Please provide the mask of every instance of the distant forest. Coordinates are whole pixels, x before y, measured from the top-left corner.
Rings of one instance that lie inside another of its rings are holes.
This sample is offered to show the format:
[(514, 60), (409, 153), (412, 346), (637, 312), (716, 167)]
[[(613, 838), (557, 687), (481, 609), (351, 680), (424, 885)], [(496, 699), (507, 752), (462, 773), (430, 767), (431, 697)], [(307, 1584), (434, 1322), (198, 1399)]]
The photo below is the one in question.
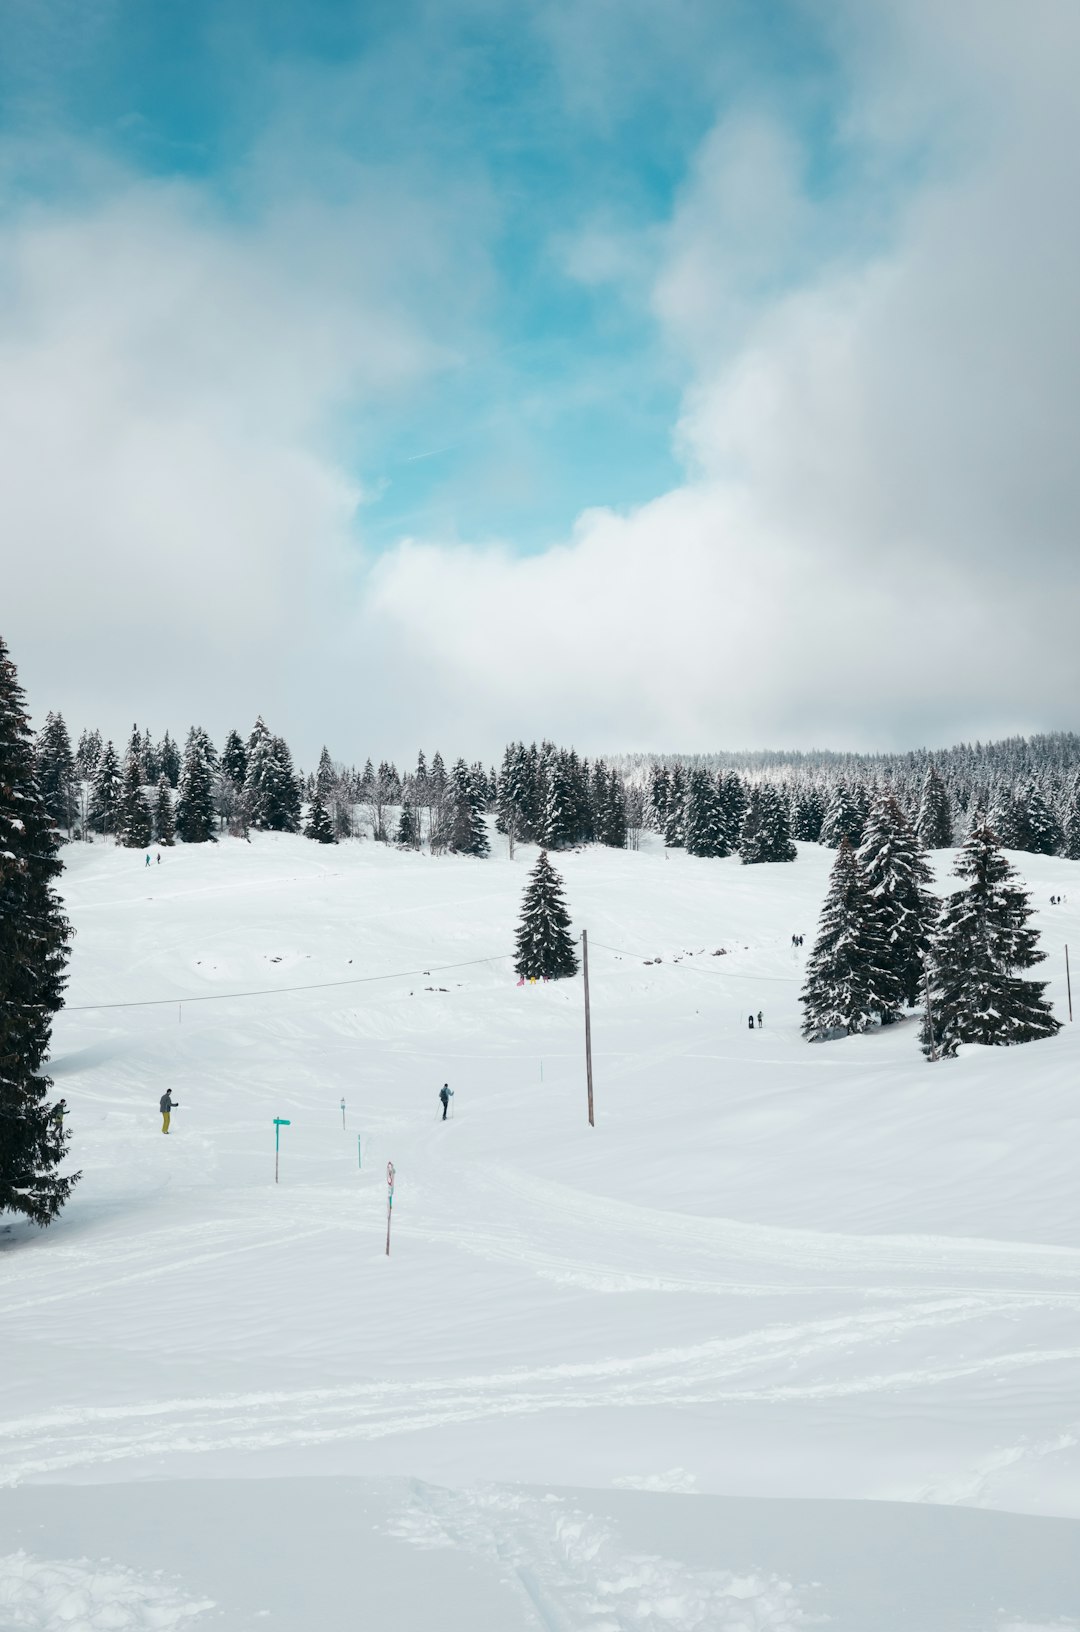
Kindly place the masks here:
[(243, 837), (253, 830), (300, 832), (321, 844), (361, 838), (417, 849), (483, 856), (490, 850), (490, 814), (509, 844), (534, 841), (553, 851), (590, 843), (637, 849), (643, 829), (660, 834), (666, 844), (702, 856), (740, 855), (748, 863), (792, 860), (795, 841), (859, 845), (872, 808), (891, 794), (927, 849), (958, 845), (983, 820), (1009, 849), (1080, 858), (1080, 735), (1059, 733), (900, 754), (794, 753), (638, 754), (590, 760), (550, 742), (508, 744), (498, 768), (420, 753), (414, 768), (402, 770), (392, 763), (344, 765), (324, 748), (313, 771), (298, 772), (288, 745), (259, 718), (246, 738), (231, 730), (219, 749), (198, 725), (189, 730), (182, 749), (167, 732), (158, 742), (138, 726), (120, 751), (96, 730), (84, 731), (73, 749), (62, 715), (49, 713), (35, 743), (38, 781), (57, 827), (71, 840), (108, 839), (129, 847), (212, 842), (222, 833)]

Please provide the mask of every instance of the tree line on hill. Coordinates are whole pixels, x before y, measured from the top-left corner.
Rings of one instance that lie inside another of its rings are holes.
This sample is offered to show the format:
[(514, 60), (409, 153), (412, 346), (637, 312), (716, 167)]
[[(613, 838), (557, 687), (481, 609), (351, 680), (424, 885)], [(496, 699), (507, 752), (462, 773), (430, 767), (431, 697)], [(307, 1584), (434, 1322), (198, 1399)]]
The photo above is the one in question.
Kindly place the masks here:
[(508, 744), (499, 770), (459, 759), (448, 769), (440, 752), (403, 773), (391, 762), (357, 768), (334, 761), (325, 746), (312, 773), (298, 774), (288, 744), (259, 718), (247, 739), (232, 729), (219, 752), (201, 726), (190, 729), (182, 751), (167, 731), (158, 743), (136, 726), (121, 754), (96, 731), (84, 731), (74, 751), (62, 715), (50, 712), (37, 738), (34, 760), (50, 814), (68, 837), (107, 836), (129, 846), (211, 841), (222, 832), (244, 837), (250, 830), (301, 832), (323, 844), (362, 834), (404, 847), (482, 856), (488, 853), (487, 814), (510, 843), (534, 841), (550, 851), (591, 843), (636, 849), (645, 829), (702, 858), (738, 854), (745, 864), (794, 860), (796, 841), (860, 847), (872, 807), (887, 792), (928, 849), (949, 848), (980, 826), (989, 826), (1006, 848), (1080, 859), (1080, 739), (1068, 733), (951, 750), (932, 756), (743, 756), (749, 767), (712, 763), (737, 756), (671, 756), (651, 759), (590, 760), (550, 742)]

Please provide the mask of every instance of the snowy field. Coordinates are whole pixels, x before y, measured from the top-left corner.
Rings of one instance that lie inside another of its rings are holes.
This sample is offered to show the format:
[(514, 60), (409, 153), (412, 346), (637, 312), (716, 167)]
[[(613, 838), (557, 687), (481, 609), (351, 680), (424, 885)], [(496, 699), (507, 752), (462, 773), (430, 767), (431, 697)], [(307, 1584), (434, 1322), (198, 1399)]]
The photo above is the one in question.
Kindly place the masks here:
[[(397, 1631), (722, 1632), (825, 1626), (844, 1632), (999, 1632), (1080, 1626), (1080, 1043), (1073, 1027), (1051, 1042), (926, 1065), (911, 1022), (878, 1035), (811, 1047), (800, 1040), (797, 996), (833, 854), (805, 845), (791, 867), (595, 849), (558, 858), (576, 928), (589, 929), (597, 1125), (586, 1124), (582, 980), (518, 988), (509, 955), (532, 846), (481, 861), (263, 835), (164, 853), (160, 868), (112, 846), (70, 846), (63, 885), (76, 931), (68, 1007), (55, 1024), (52, 1074), (69, 1103), (74, 1160), (85, 1174), (61, 1220), (45, 1233), (9, 1221), (0, 1248), (0, 1628), (393, 1628)], [(1064, 942), (1080, 952), (1080, 863), (1015, 855), (1035, 895), (1058, 1015), (1065, 1019)], [(397, 1165), (391, 1258), (385, 1254), (387, 1161)], [(180, 1103), (165, 1139), (156, 1104), (167, 1086)], [(274, 1117), (283, 1117), (280, 1184), (274, 1185)], [(455, 1089), (453, 1121), (439, 1122), (442, 1081)]]

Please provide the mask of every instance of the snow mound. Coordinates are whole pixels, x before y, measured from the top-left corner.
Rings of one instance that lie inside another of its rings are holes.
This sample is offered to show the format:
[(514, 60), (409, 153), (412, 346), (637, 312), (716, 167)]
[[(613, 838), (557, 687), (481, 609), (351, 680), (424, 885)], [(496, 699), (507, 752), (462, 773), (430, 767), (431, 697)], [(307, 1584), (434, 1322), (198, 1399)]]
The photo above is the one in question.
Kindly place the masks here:
[(756, 1571), (696, 1570), (667, 1558), (626, 1552), (615, 1528), (551, 1494), (541, 1496), (500, 1488), (479, 1487), (464, 1491), (439, 1490), (417, 1482), (410, 1498), (387, 1527), (389, 1534), (425, 1549), (453, 1547), (500, 1564), (508, 1583), (517, 1589), (550, 1632), (766, 1632), (791, 1632), (817, 1623), (819, 1617), (807, 1613), (791, 1584)]
[(44, 1560), (20, 1551), (0, 1557), (0, 1626), (7, 1632), (116, 1632), (167, 1632), (188, 1624), (214, 1606), (212, 1601), (183, 1598), (164, 1580), (142, 1576), (108, 1562)]

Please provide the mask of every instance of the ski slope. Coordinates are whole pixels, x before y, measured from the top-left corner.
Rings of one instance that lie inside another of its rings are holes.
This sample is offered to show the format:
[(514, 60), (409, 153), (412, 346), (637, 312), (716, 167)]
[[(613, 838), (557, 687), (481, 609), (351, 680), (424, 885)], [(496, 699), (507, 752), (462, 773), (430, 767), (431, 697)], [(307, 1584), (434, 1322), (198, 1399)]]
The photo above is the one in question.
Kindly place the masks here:
[[(257, 835), (162, 853), (161, 866), (110, 846), (69, 846), (63, 886), (77, 938), (51, 1066), (84, 1176), (59, 1223), (40, 1234), (12, 1221), (0, 1237), (0, 1539), (0, 1626), (342, 1626), (384, 1589), (397, 1626), (600, 1629), (798, 1627), (825, 1613), (841, 1629), (1080, 1626), (1080, 1150), (1076, 1036), (926, 1065), (911, 1024), (816, 1047), (801, 1041), (797, 995), (833, 855), (802, 845), (796, 865), (749, 868), (672, 853), (588, 850), (558, 858), (576, 928), (589, 929), (597, 1127), (586, 1124), (582, 980), (518, 988), (509, 957), (531, 846), (480, 861)], [(348, 1512), (347, 1542), (319, 1567), (322, 1610), (282, 1585), (267, 1605), (226, 1538), (250, 1505), (268, 1580), (282, 1536), (312, 1552)], [(1039, 908), (1052, 997), (1065, 1018), (1063, 944), (1080, 947), (1080, 865), (1016, 855)], [(385, 1255), (387, 1161), (397, 1167), (391, 1257)], [(164, 1139), (156, 1103), (167, 1087), (179, 1103)], [(442, 1081), (454, 1088), (454, 1120), (439, 1121)], [(274, 1117), (282, 1126), (280, 1184), (274, 1185)], [(138, 1516), (149, 1503), (159, 1519), (143, 1537)], [(184, 1511), (183, 1547), (166, 1517)], [(1045, 1566), (1022, 1575), (1034, 1547)]]

